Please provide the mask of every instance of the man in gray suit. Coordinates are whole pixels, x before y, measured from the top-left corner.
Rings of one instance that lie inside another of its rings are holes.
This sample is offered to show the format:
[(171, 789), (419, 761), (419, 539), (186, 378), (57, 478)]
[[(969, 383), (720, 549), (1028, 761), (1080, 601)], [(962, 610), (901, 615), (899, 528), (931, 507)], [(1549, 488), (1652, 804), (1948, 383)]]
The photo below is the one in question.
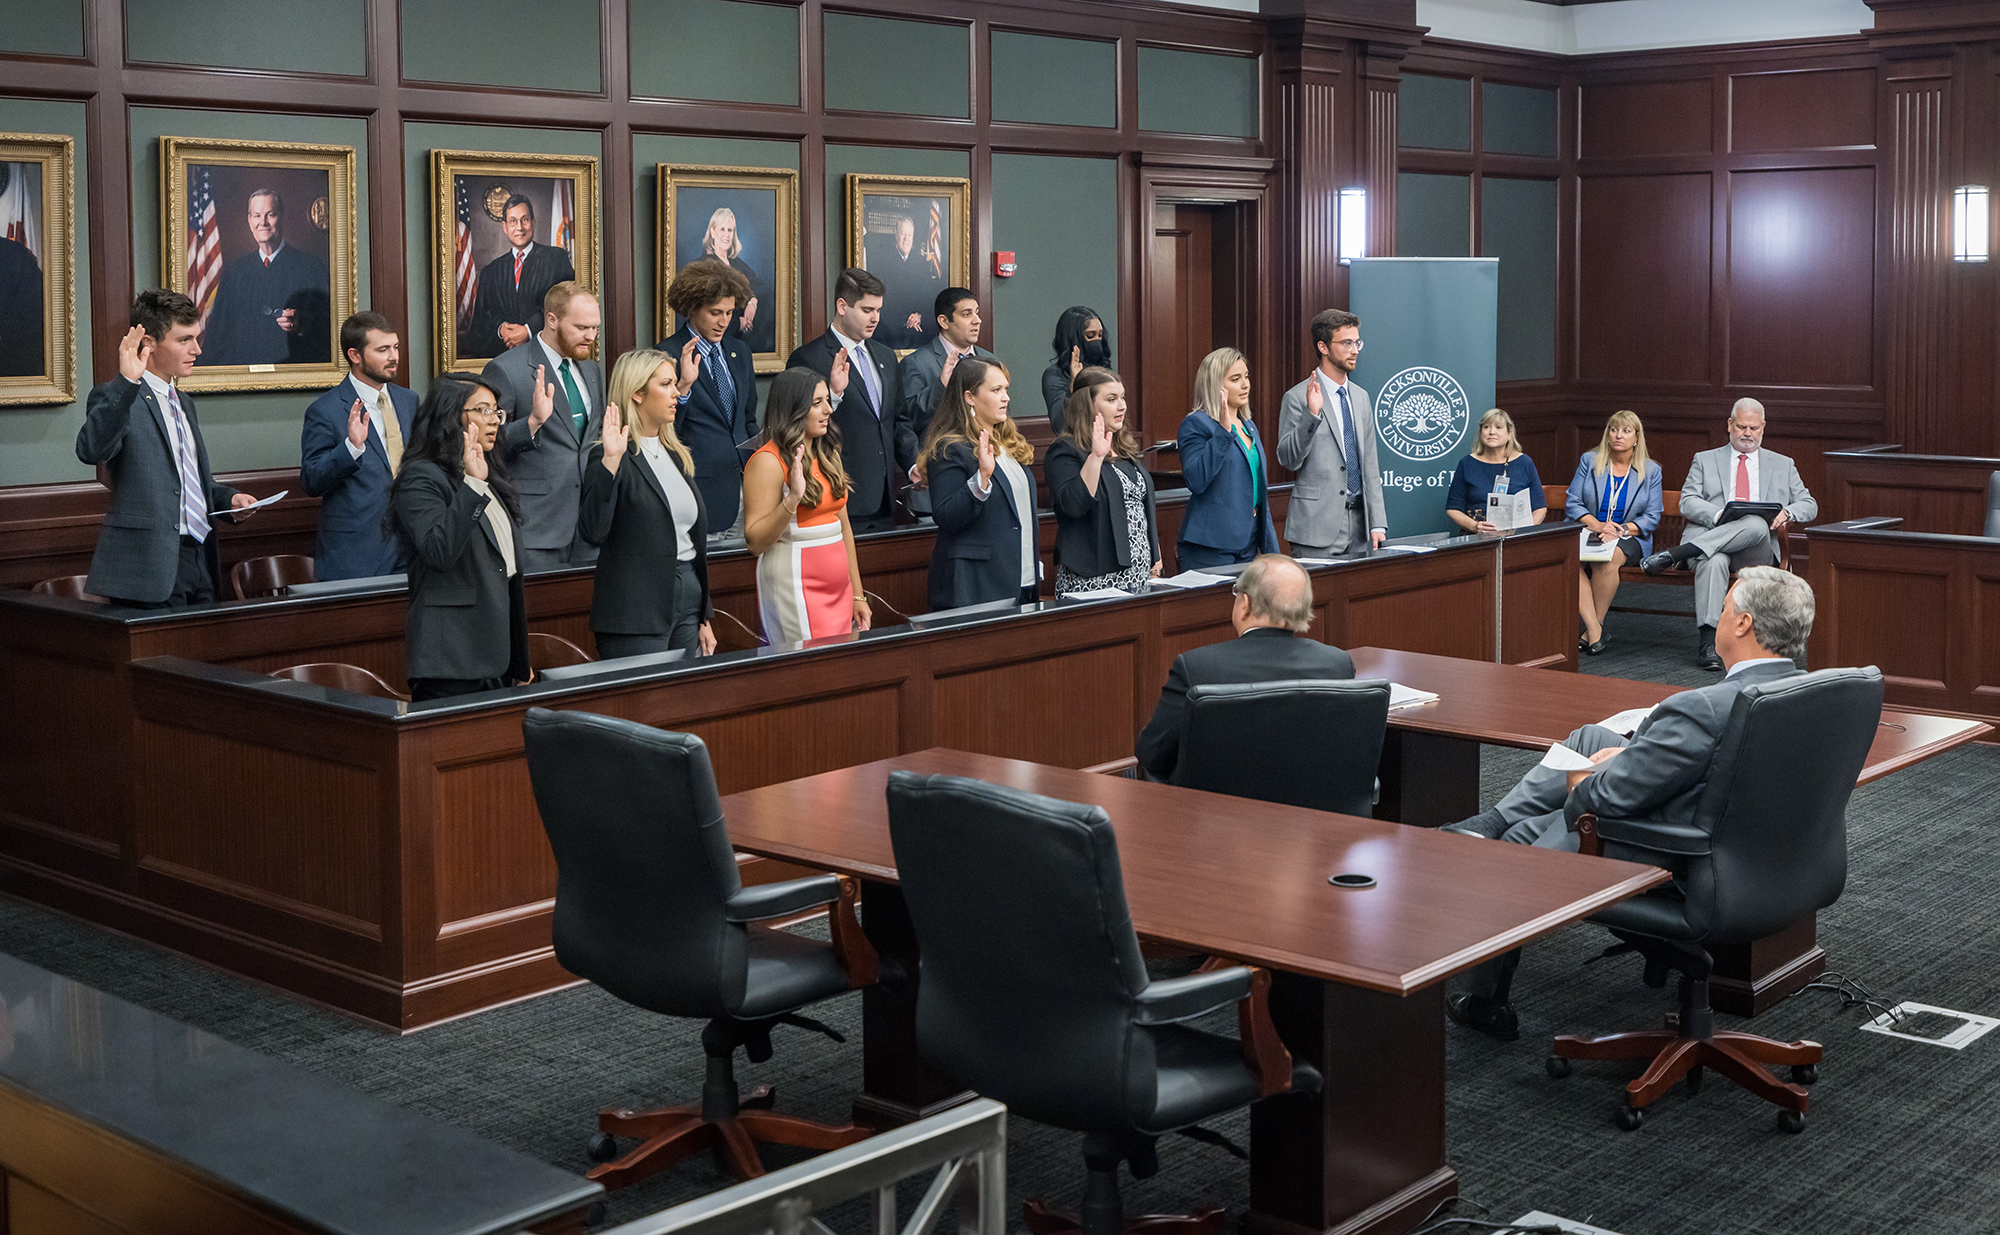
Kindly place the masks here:
[(902, 359), (899, 365), (903, 404), (909, 411), (916, 436), (921, 443), (943, 388), (958, 360), (968, 355), (987, 361), (996, 359), (993, 353), (976, 345), (982, 325), (977, 299), (968, 288), (948, 287), (937, 296), (934, 307), (939, 336)]
[[(1574, 823), (1585, 813), (1599, 815), (1605, 856), (1676, 869), (1673, 844), (1650, 845), (1655, 829), (1686, 831), (1694, 823), (1716, 748), (1740, 690), (1797, 675), (1815, 615), (1814, 593), (1803, 578), (1767, 565), (1745, 568), (1725, 598), (1714, 643), (1728, 668), (1721, 682), (1669, 697), (1653, 709), (1630, 738), (1596, 724), (1574, 731), (1563, 745), (1594, 760), (1592, 769), (1565, 772), (1538, 764), (1492, 808), (1443, 830), (1573, 852), (1579, 847)], [(1504, 1041), (1518, 1038), (1518, 1021), (1508, 998), (1519, 950), (1476, 967), (1466, 989), (1447, 998), (1450, 1018)]]
[[(1802, 482), (1792, 458), (1760, 449), (1766, 421), (1763, 405), (1753, 398), (1738, 399), (1728, 419), (1729, 445), (1696, 454), (1682, 493), (1680, 511), (1686, 525), (1682, 544), (1651, 554), (1640, 564), (1646, 573), (1654, 576), (1675, 565), (1694, 564), (1698, 630), (1697, 667), (1722, 670), (1714, 635), (1732, 570), (1777, 562), (1780, 540), (1789, 524), (1810, 522), (1817, 515), (1817, 503)], [(1781, 504), (1784, 508), (1767, 527), (1760, 518), (1748, 516), (1717, 525), (1724, 506), (1734, 500)]]
[(482, 376), (500, 392), (500, 408), (506, 418), (496, 444), (518, 488), (522, 505), (521, 568), (525, 573), (588, 565), (595, 562), (598, 550), (578, 536), (578, 507), (589, 444), (598, 436), (606, 404), (604, 379), (600, 364), (591, 358), (602, 322), (598, 299), (572, 280), (553, 285), (544, 298), (544, 329), (488, 363)]
[(1323, 557), (1380, 547), (1386, 536), (1386, 517), (1376, 453), (1375, 424), (1368, 393), (1349, 379), (1362, 349), (1358, 316), (1333, 308), (1315, 316), (1310, 330), (1319, 362), (1312, 375), (1282, 396), (1276, 452), (1278, 462), (1297, 473), (1284, 534), (1298, 557)]
[(243, 509), (256, 499), (215, 481), (191, 397), (177, 390), (177, 381), (191, 374), (201, 353), (201, 314), (192, 300), (180, 293), (150, 289), (140, 294), (132, 309), (131, 328), (118, 347), (118, 375), (91, 390), (75, 447), (79, 461), (105, 467), (111, 495), (86, 583), (88, 592), (134, 608), (167, 608), (215, 600), (219, 584), (219, 555), (212, 521), (239, 517), (221, 512)]

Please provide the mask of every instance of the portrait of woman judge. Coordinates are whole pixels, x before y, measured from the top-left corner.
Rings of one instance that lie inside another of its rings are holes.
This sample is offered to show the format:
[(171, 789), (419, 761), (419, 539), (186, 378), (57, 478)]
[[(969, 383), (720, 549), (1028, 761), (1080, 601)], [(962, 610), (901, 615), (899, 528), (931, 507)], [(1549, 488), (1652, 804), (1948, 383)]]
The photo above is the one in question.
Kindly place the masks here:
[[(730, 328), (744, 339), (754, 353), (776, 352), (775, 309), (771, 276), (775, 259), (775, 194), (767, 191), (683, 189), (676, 255), (678, 266), (706, 258), (722, 261), (744, 276), (751, 288), (751, 297), (737, 309)], [(709, 206), (703, 198), (720, 199), (726, 197), (750, 199)]]
[(786, 169), (658, 164), (660, 255), (658, 277), (660, 334), (672, 335), (682, 324), (664, 297), (678, 272), (696, 262), (713, 259), (727, 265), (747, 281), (751, 294), (737, 303), (727, 331), (747, 343), (758, 373), (781, 372), (784, 358), (797, 344), (797, 241), (796, 172)]

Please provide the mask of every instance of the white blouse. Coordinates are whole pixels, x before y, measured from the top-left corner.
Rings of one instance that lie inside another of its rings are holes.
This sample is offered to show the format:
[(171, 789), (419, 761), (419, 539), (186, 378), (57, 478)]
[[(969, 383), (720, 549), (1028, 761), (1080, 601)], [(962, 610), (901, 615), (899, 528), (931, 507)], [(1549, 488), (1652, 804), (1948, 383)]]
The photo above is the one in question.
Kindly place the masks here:
[(696, 557), (691, 535), (699, 514), (695, 494), (665, 445), (657, 437), (643, 437), (638, 439), (641, 452), (666, 493), (675, 531), (676, 561), (689, 562)]

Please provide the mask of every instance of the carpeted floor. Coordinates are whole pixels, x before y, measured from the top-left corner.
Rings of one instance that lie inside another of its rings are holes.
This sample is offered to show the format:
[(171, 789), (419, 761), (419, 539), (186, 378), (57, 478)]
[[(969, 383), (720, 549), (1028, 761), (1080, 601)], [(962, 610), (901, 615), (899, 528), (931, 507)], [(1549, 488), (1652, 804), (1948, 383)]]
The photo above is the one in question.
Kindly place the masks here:
[[(1646, 989), (1631, 956), (1590, 963), (1609, 937), (1579, 925), (1530, 948), (1515, 990), (1524, 1038), (1506, 1046), (1454, 1027), (1449, 1036), (1449, 1161), (1461, 1172), (1462, 1214), (1510, 1218), (1535, 1208), (1630, 1235), (2000, 1231), (2000, 1069), (2000, 1032), (1957, 1052), (1856, 1031), (1866, 1016), (1830, 994), (1806, 992), (1749, 1023), (1766, 1036), (1815, 1038), (1829, 1049), (1804, 1135), (1779, 1133), (1768, 1109), (1717, 1079), (1692, 1098), (1679, 1090), (1656, 1104), (1640, 1132), (1618, 1132), (1609, 1118), (1636, 1065), (1579, 1065), (1571, 1079), (1551, 1082), (1542, 1065), (1549, 1034), (1649, 1028), (1671, 1004), (1671, 992)], [(567, 990), (397, 1038), (122, 937), (12, 900), (0, 899), (0, 950), (571, 1170), (587, 1169), (584, 1147), (598, 1106), (693, 1101), (702, 1071), (697, 1025), (643, 1014), (588, 986)], [(2000, 1015), (2000, 921), (1989, 875), (2000, 868), (2000, 830), (1991, 826), (2000, 792), (2000, 749), (1980, 746), (1954, 752), (1857, 792), (1850, 813), (1851, 870), (1845, 897), (1820, 918), (1820, 938), (1836, 969), (1885, 996)], [(849, 1036), (848, 1045), (781, 1028), (773, 1061), (739, 1067), (743, 1084), (776, 1083), (781, 1111), (839, 1120), (859, 1082), (859, 998), (849, 995), (813, 1012)], [(1128, 1212), (1170, 1211), (1213, 1202), (1240, 1214), (1248, 1202), (1244, 1165), (1218, 1149), (1171, 1137), (1161, 1145), (1161, 1175), (1127, 1187)], [(1692, 619), (1613, 614), (1606, 653), (1583, 661), (1584, 671), (1697, 686), (1715, 677), (1692, 667)], [(1010, 1191), (1074, 1201), (1083, 1176), (1075, 1136), (1017, 1120), (1009, 1130)], [(626, 1221), (728, 1183), (703, 1157), (611, 1198), (609, 1220)], [(1483, 762), (1485, 800), (1495, 800), (1534, 756), (1488, 747)], [(1688, 589), (1632, 588), (1620, 599), (1660, 609), (1689, 604)], [(859, 1209), (830, 1217), (842, 1232), (863, 1229)], [(1246, 1117), (1213, 1125), (1244, 1141)], [(791, 1161), (787, 1151), (767, 1151), (770, 1165)]]

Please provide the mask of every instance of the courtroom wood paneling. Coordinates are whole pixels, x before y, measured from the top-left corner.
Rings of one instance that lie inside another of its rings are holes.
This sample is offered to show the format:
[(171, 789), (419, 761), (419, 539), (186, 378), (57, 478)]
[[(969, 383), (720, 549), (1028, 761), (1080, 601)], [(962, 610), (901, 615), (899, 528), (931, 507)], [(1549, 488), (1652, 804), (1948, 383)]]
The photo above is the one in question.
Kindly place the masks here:
[(1712, 238), (1712, 180), (1708, 174), (1683, 174), (1585, 177), (1580, 184), (1578, 330), (1582, 380), (1623, 382), (1646, 379), (1692, 384), (1708, 381)]
[(1417, 644), (1436, 654), (1476, 660), (1492, 660), (1495, 654), (1493, 622), (1464, 620), (1467, 614), (1494, 613), (1496, 606), (1495, 583), (1491, 570), (1476, 568), (1472, 563), (1428, 554), (1415, 571), (1425, 582), (1416, 590), (1389, 587), (1363, 580), (1348, 589), (1337, 638), (1326, 636), (1341, 646), (1389, 646), (1388, 640), (1406, 646)]
[(527, 766), (517, 750), (471, 759), (437, 763), (430, 778), (434, 794), (434, 871), (437, 912), (446, 933), (459, 923), (554, 898), (557, 868), (535, 812), (521, 812), (512, 805), (533, 796)]
[(1949, 189), (1946, 182), (1948, 62), (1930, 61), (1898, 65), (1888, 86), (1891, 166), (1888, 233), (1891, 250), (1891, 307), (1885, 339), (1889, 370), (1884, 438), (1928, 449), (1945, 434), (1943, 388), (1938, 375), (1952, 353), (1947, 319), (1947, 278), (1949, 274)]
[[(1061, 766), (1089, 766), (1131, 755), (1134, 735), (1121, 727), (1102, 723), (1105, 717), (1137, 716), (1142, 663), (1149, 668), (1153, 658), (1142, 655), (1143, 640), (1129, 637), (1102, 645), (1040, 656), (1017, 651), (1008, 656), (938, 672), (933, 688), (933, 730), (937, 744)], [(1090, 699), (1087, 707), (1051, 708), (1048, 701), (1074, 693), (1079, 683)], [(1103, 637), (1118, 638), (1109, 628)]]
[(1899, 530), (1960, 535), (1981, 535), (1986, 515), (1986, 488), (1992, 473), (2000, 468), (2000, 459), (1926, 456), (1887, 451), (1859, 451), (1829, 454), (1825, 460), (1828, 481), (1822, 503), (1822, 519), (1841, 520), (1883, 515), (1903, 520)]
[(1876, 138), (1878, 77), (1873, 68), (1848, 68), (1735, 74), (1730, 77), (1730, 149), (1737, 153), (1872, 147)]
[[(1502, 612), (1500, 660), (1510, 664), (1575, 670), (1578, 651), (1573, 632), (1578, 564), (1563, 547), (1544, 541), (1523, 541), (1503, 549)], [(1561, 511), (1551, 511), (1549, 522), (1561, 522)]]
[(1860, 167), (1735, 172), (1729, 179), (1729, 384), (1757, 386), (1873, 387), (1876, 201), (1874, 167)]
[(1713, 149), (1714, 86), (1709, 76), (1690, 79), (1618, 83), (1594, 81), (1581, 90), (1581, 127), (1580, 158), (1587, 160), (1658, 155), (1707, 153)]
[(1885, 562), (1877, 566), (1837, 565), (1832, 572), (1832, 594), (1816, 596), (1818, 611), (1826, 613), (1844, 635), (1904, 629), (1909, 635), (1891, 642), (1871, 639), (1866, 663), (1858, 659), (1860, 649), (1836, 643), (1831, 664), (1874, 663), (1880, 667), (1886, 679), (1901, 687), (1944, 692), (1947, 669), (1947, 631), (1932, 625), (1926, 637), (1917, 637), (1912, 627), (1917, 615), (1941, 615), (1949, 613), (1950, 576), (1946, 571), (1911, 566), (1900, 568)]

